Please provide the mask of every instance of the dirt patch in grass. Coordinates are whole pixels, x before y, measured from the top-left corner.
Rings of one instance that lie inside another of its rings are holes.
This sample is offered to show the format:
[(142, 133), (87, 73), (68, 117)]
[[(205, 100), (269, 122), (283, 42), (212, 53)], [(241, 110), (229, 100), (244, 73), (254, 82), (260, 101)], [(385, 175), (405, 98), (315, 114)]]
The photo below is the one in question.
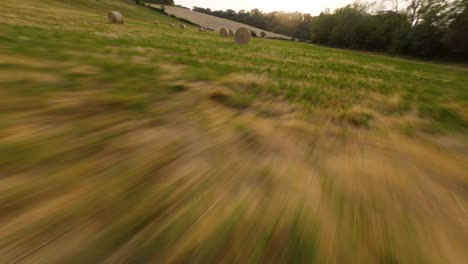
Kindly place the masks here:
[(38, 61), (38, 60), (27, 57), (19, 56), (14, 56), (3, 54), (0, 55), (1, 64), (9, 64), (22, 66), (38, 68), (44, 68), (50, 66), (62, 66), (66, 65), (66, 63), (54, 61), (48, 61), (44, 60)]
[(80, 65), (70, 69), (68, 72), (73, 74), (84, 75), (94, 75), (99, 73), (100, 71), (100, 69), (98, 67), (90, 65)]
[(249, 95), (245, 95), (239, 92), (234, 92), (228, 89), (217, 89), (219, 90), (213, 92), (210, 96), (211, 99), (217, 102), (227, 106), (230, 107), (237, 109), (245, 109), (249, 107), (252, 103), (253, 102), (253, 98)]
[(5, 83), (9, 82), (22, 81), (32, 81), (42, 83), (59, 83), (64, 80), (62, 78), (56, 74), (43, 72), (23, 72), (19, 73), (16, 71), (2, 71), (0, 74), (0, 82), (4, 82)]

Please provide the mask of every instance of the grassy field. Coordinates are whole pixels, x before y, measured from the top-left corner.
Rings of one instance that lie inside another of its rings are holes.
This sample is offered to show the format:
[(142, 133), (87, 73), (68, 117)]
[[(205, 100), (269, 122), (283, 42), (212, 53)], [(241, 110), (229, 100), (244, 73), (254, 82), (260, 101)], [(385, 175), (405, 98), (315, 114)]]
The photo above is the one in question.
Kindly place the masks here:
[[(176, 20), (127, 1), (93, 0), (23, 0), (0, 2), (0, 263), (468, 263), (468, 69), (327, 48), (289, 41), (253, 39), (249, 46), (236, 46), (231, 39), (218, 37), (216, 32), (200, 33), (191, 25), (185, 31), (168, 27)], [(124, 25), (108, 24), (106, 15), (109, 10), (120, 10), (126, 18)]]

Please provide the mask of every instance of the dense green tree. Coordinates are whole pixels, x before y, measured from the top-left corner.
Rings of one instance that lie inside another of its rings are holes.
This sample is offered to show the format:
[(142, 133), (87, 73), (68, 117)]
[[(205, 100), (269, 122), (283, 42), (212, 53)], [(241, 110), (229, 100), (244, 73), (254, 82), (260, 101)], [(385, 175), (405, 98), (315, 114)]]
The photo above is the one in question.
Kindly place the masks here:
[(336, 16), (333, 15), (328, 13), (322, 13), (317, 17), (312, 18), (311, 23), (310, 39), (314, 42), (321, 44), (329, 44), (330, 42), (329, 38), (331, 32), (335, 26), (337, 22)]
[(310, 26), (310, 39), (317, 43), (340, 47), (392, 53), (419, 57), (427, 59), (456, 59), (468, 61), (468, 0), (413, 0), (408, 2), (406, 11), (394, 7), (400, 3), (393, 1), (392, 11), (382, 11), (378, 12), (370, 11), (368, 6), (360, 4), (354, 4), (338, 9), (333, 13), (322, 13), (317, 17), (311, 19)]
[(449, 48), (449, 55), (451, 58), (458, 59), (463, 58), (468, 59), (468, 0), (463, 0), (455, 2), (454, 6), (454, 10), (450, 16), (451, 22), (448, 27), (447, 36), (445, 40), (447, 45)]

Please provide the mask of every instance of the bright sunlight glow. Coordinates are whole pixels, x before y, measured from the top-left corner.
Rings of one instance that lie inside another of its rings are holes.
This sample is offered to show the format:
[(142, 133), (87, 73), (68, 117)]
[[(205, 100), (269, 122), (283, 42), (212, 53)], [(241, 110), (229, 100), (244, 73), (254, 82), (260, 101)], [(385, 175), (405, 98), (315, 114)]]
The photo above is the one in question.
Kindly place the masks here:
[(175, 3), (181, 5), (191, 8), (195, 6), (206, 8), (210, 8), (213, 10), (221, 10), (232, 9), (238, 11), (243, 9), (246, 10), (257, 8), (264, 12), (279, 11), (293, 12), (298, 11), (304, 13), (309, 13), (313, 15), (318, 15), (327, 8), (333, 11), (335, 9), (354, 2), (354, 0), (331, 0), (327, 1), (323, 0), (319, 1), (307, 0), (258, 0), (254, 1), (248, 0), (221, 0), (223, 1), (215, 0), (176, 0)]

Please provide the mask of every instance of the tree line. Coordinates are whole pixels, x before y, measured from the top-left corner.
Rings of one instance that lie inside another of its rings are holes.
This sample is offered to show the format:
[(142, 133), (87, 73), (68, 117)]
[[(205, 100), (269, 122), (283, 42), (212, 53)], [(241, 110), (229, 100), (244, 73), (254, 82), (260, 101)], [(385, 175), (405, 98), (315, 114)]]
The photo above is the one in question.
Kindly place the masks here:
[[(445, 0), (411, 0), (405, 9), (401, 10), (397, 7), (389, 11), (373, 11), (372, 5), (368, 5), (356, 3), (336, 10), (332, 13), (322, 12), (318, 17), (314, 17), (310, 24), (310, 39), (314, 42), (332, 46), (373, 51), (379, 51), (412, 56), (428, 59), (463, 59), (468, 61), (468, 0), (449, 1)], [(394, 0), (393, 5), (398, 7), (398, 1)]]
[(444, 59), (468, 61), (468, 0), (385, 0), (381, 2), (367, 3), (357, 2), (338, 9), (333, 12), (326, 10), (319, 15), (314, 17), (309, 14), (299, 13), (276, 12), (264, 13), (257, 9), (249, 11), (242, 10), (238, 12), (229, 9), (225, 11), (218, 10), (213, 12), (210, 8), (193, 7), (194, 11), (232, 20), (266, 30), (300, 39), (309, 40), (315, 43), (336, 47), (374, 51), (417, 57), (425, 59)]

